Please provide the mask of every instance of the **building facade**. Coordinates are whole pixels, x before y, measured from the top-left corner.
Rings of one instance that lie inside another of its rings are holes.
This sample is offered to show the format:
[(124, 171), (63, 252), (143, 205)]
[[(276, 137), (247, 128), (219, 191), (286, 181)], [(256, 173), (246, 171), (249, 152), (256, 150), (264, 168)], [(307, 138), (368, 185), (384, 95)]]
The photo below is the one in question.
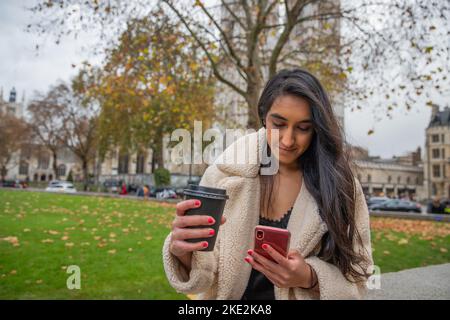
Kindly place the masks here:
[(431, 119), (426, 131), (426, 146), (424, 172), (425, 170), (425, 187), (428, 198), (436, 196), (442, 199), (450, 199), (450, 108), (448, 107), (441, 111), (437, 105), (433, 105)]

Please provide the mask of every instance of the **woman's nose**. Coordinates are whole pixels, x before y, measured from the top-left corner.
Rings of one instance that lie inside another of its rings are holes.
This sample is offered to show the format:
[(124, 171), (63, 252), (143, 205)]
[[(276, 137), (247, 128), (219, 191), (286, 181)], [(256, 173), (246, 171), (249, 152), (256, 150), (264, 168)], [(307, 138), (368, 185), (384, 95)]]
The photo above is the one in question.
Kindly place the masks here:
[(287, 129), (283, 134), (281, 138), (281, 142), (283, 146), (287, 148), (291, 148), (294, 145), (295, 141), (292, 129)]

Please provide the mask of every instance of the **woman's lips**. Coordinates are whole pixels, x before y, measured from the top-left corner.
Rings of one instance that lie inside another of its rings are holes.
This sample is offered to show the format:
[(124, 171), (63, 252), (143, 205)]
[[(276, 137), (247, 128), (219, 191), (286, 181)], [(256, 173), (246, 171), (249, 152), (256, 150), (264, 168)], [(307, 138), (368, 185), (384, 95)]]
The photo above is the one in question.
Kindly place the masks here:
[(290, 153), (294, 152), (296, 149), (287, 149), (280, 147), (279, 146), (279, 150), (283, 152)]

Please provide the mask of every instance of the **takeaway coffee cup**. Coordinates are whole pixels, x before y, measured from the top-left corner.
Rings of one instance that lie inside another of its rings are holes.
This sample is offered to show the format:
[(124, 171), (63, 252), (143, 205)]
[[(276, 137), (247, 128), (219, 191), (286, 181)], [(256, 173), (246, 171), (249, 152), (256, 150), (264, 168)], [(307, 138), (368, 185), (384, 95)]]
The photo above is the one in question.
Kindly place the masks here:
[[(201, 201), (201, 207), (190, 209), (185, 212), (185, 215), (205, 215), (213, 217), (215, 220), (215, 224), (209, 227), (214, 229), (215, 233), (214, 236), (206, 238), (186, 239), (186, 241), (191, 243), (203, 241), (208, 241), (208, 247), (200, 251), (212, 251), (214, 248), (225, 204), (228, 197), (226, 194), (226, 190), (222, 189), (194, 185), (190, 184), (187, 189), (184, 189), (185, 200), (193, 199), (197, 199)], [(191, 228), (204, 228), (207, 226), (196, 226)]]

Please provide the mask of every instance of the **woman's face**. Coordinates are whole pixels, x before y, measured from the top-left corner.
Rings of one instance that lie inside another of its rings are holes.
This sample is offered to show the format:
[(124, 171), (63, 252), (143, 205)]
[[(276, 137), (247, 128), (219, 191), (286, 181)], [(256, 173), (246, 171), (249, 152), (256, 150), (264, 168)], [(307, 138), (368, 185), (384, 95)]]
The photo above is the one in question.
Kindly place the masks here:
[[(314, 131), (311, 116), (311, 112), (310, 107), (306, 100), (292, 95), (277, 97), (265, 118), (267, 139), (272, 150), (279, 148), (279, 159), (280, 165), (285, 165), (290, 166), (296, 164), (298, 158), (306, 151), (310, 144), (313, 136)], [(279, 140), (272, 143), (271, 138), (273, 129), (279, 129)]]

